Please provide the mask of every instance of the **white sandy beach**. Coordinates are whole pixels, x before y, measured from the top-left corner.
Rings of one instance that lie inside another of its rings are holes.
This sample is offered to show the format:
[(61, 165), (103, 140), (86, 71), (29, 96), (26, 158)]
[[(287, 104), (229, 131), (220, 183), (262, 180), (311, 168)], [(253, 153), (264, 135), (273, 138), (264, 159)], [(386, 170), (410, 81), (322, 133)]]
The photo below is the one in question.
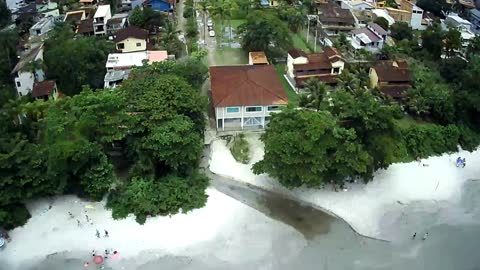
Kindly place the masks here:
[[(252, 153), (252, 159), (250, 163), (245, 165), (235, 161), (224, 141), (220, 139), (215, 140), (212, 145), (212, 154), (210, 166), (211, 171), (220, 175), (232, 177), (238, 180), (294, 196), (317, 205), (332, 212), (345, 220), (357, 231), (368, 236), (386, 238), (381, 229), (381, 223), (393, 223), (400, 216), (388, 216), (389, 211), (397, 210), (424, 202), (430, 206), (418, 209), (431, 214), (438, 211), (438, 207), (458, 204), (461, 198), (462, 188), (466, 181), (480, 178), (480, 151), (471, 152), (463, 151), (453, 154), (447, 154), (422, 160), (423, 166), (416, 162), (392, 165), (388, 169), (376, 172), (373, 181), (365, 185), (361, 183), (348, 185), (348, 191), (335, 192), (329, 188), (323, 190), (303, 188), (289, 190), (282, 187), (273, 179), (266, 175), (254, 175), (250, 166), (263, 158), (263, 143), (258, 139), (258, 135), (249, 135), (248, 139)], [(473, 222), (468, 213), (449, 211), (447, 215), (440, 216), (441, 220), (432, 220), (430, 226), (434, 223), (450, 223)], [(468, 165), (464, 168), (455, 167), (455, 161), (458, 156), (465, 157)]]
[[(161, 217), (149, 218), (144, 226), (137, 224), (132, 217), (122, 220), (116, 221), (111, 218), (111, 212), (104, 209), (104, 202), (92, 203), (84, 202), (73, 196), (62, 196), (55, 199), (37, 201), (28, 205), (32, 213), (32, 217), (25, 226), (13, 230), (10, 234), (13, 240), (0, 254), (0, 269), (10, 270), (17, 269), (26, 270), (25, 262), (44, 259), (46, 255), (64, 251), (77, 253), (79, 258), (91, 256), (91, 251), (95, 249), (100, 253), (107, 248), (117, 250), (120, 254), (120, 260), (107, 260), (106, 264), (121, 264), (121, 260), (131, 259), (142, 252), (149, 251), (157, 256), (171, 255), (176, 256), (212, 256), (216, 259), (233, 263), (242, 263), (257, 260), (263, 256), (270, 256), (274, 239), (281, 238), (286, 235), (294, 235), (288, 244), (291, 249), (300, 251), (305, 244), (302, 236), (291, 227), (270, 219), (262, 214), (213, 189), (207, 189), (209, 197), (206, 207), (185, 214), (178, 214), (171, 217)], [(94, 225), (87, 225), (85, 221), (85, 213), (93, 220)], [(95, 234), (97, 228), (101, 233), (103, 238), (97, 239)], [(75, 214), (75, 219), (69, 219), (68, 210)], [(108, 238), (103, 237), (105, 228), (110, 233)], [(262, 235), (262, 241), (258, 241), (253, 235)], [(82, 227), (77, 226), (77, 218), (81, 220)], [(86, 205), (95, 207), (89, 210)], [(50, 203), (53, 207), (47, 211)], [(92, 264), (89, 269), (95, 269)], [(85, 269), (83, 265), (78, 269)]]

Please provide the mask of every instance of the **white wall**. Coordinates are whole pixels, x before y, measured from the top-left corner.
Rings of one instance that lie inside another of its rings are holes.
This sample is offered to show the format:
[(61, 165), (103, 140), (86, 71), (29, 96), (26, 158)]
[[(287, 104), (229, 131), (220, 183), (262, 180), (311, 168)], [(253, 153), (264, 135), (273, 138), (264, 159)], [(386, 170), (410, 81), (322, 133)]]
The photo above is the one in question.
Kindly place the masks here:
[(412, 10), (412, 15), (411, 19), (410, 24), (413, 30), (423, 30), (427, 28), (422, 24), (423, 13), (423, 10), (415, 5), (413, 5)]
[[(133, 38), (128, 38), (116, 44), (123, 43), (124, 45), (124, 49), (118, 49), (124, 53), (139, 51), (143, 51), (146, 50), (146, 41), (144, 40)], [(142, 44), (138, 47), (135, 45), (138, 43)]]
[[(262, 122), (264, 123), (264, 118), (268, 116), (273, 113), (279, 112), (281, 110), (273, 111), (268, 111), (268, 106), (258, 106), (262, 107), (262, 111), (254, 112), (246, 112), (246, 108), (249, 107), (257, 107), (255, 106), (230, 106), (233, 107), (238, 107), (240, 112), (236, 113), (227, 113), (227, 108), (229, 107), (215, 107), (216, 124), (218, 129), (218, 124), (219, 120), (226, 119), (234, 119), (238, 118), (243, 119), (255, 117), (259, 117), (262, 118)], [(241, 125), (240, 130), (243, 126), (243, 121), (240, 121)], [(277, 105), (281, 107), (283, 105)], [(277, 106), (275, 105), (270, 105), (273, 106)]]
[(287, 75), (291, 78), (293, 79), (294, 77), (294, 64), (306, 64), (308, 63), (308, 59), (305, 57), (299, 57), (295, 59), (293, 58), (288, 54), (287, 61)]

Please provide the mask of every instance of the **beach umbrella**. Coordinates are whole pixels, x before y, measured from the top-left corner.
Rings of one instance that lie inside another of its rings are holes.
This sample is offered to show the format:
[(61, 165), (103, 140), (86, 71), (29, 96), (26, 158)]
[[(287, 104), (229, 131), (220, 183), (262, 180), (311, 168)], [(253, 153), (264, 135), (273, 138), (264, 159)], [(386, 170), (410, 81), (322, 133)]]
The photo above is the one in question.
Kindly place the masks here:
[(102, 264), (104, 260), (102, 256), (98, 256), (98, 255), (94, 257), (93, 262), (96, 264)]

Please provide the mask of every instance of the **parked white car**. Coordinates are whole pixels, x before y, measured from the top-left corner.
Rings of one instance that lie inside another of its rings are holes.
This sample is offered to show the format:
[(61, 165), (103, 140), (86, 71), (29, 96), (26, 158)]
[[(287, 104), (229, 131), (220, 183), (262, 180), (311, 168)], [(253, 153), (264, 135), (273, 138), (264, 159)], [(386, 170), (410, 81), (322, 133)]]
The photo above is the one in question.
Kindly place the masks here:
[(209, 30), (209, 36), (211, 37), (215, 37), (215, 31), (211, 30), (210, 32)]
[(207, 20), (207, 25), (208, 27), (212, 27), (213, 25), (213, 21), (210, 19)]

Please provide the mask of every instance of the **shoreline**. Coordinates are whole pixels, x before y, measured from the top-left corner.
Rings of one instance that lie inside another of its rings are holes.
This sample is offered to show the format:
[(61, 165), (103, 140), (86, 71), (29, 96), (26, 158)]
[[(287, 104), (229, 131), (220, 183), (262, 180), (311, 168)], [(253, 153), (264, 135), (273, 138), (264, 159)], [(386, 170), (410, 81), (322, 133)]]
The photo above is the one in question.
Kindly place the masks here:
[(308, 206), (324, 213), (334, 218), (342, 221), (356, 234), (361, 237), (377, 241), (386, 242), (388, 243), (391, 242), (390, 240), (378, 238), (362, 234), (362, 233), (358, 231), (346, 220), (340, 216), (329, 210), (321, 206), (308, 201), (306, 201), (291, 194), (286, 193), (279, 190), (273, 189), (272, 190), (259, 186), (239, 180), (230, 176), (219, 174), (213, 172), (209, 169), (208, 173), (216, 175), (229, 180), (229, 181), (233, 181), (239, 184), (241, 184), (247, 187), (252, 187), (268, 192), (272, 193), (278, 196), (286, 198), (291, 200), (296, 201), (304, 205)]
[[(266, 175), (254, 175), (250, 167), (257, 161), (263, 159), (263, 145), (257, 136), (249, 134), (246, 138), (250, 145), (252, 160), (247, 164), (242, 164), (235, 161), (224, 141), (218, 138), (212, 142), (211, 151), (210, 170), (214, 173), (270, 190), (274, 190), (283, 194), (287, 194), (293, 198), (307, 202), (342, 219), (358, 233), (365, 236), (391, 241), (395, 240), (381, 224), (389, 224), (402, 217), (397, 215), (412, 204), (433, 202), (445, 202), (452, 205), (457, 205), (462, 197), (463, 187), (466, 182), (480, 175), (480, 169), (473, 165), (480, 163), (480, 153), (478, 149), (473, 152), (461, 151), (454, 153), (430, 157), (421, 161), (429, 166), (420, 166), (418, 161), (392, 164), (388, 169), (375, 172), (373, 180), (367, 183), (346, 184), (348, 191), (342, 191), (336, 192), (323, 189), (296, 188), (288, 189), (280, 185), (277, 181)], [(457, 156), (466, 157), (468, 166), (464, 168), (455, 168), (454, 161)], [(419, 224), (419, 226), (428, 226), (428, 224)], [(432, 207), (437, 208), (437, 203)], [(438, 207), (444, 207), (440, 203)]]

